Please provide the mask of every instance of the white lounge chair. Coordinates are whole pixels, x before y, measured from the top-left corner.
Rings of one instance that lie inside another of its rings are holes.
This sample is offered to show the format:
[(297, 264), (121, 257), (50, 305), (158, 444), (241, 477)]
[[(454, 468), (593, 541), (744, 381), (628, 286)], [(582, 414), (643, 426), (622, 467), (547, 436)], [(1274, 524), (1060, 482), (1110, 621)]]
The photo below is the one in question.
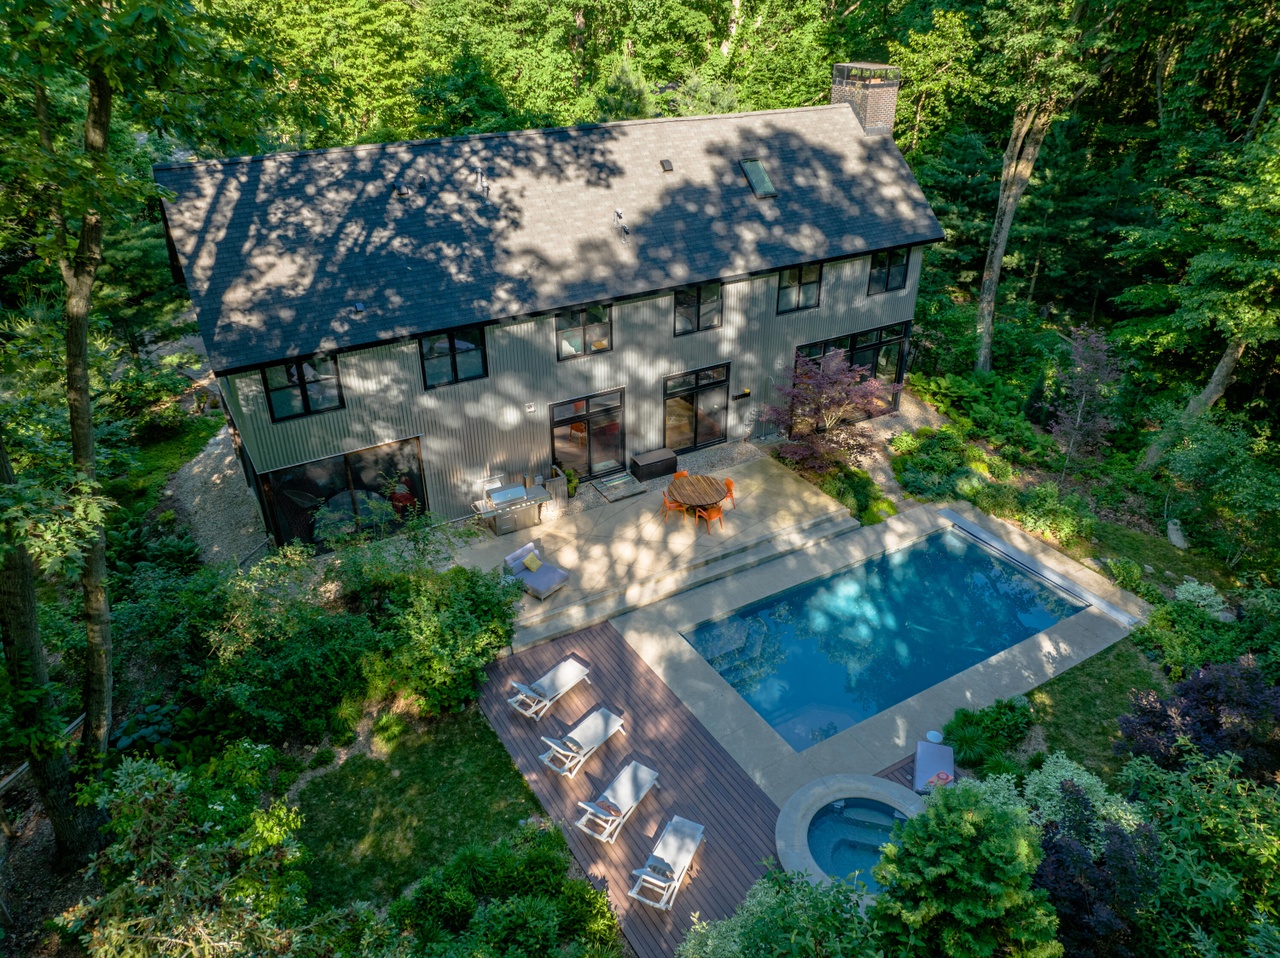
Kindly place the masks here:
[(581, 681), (585, 680), (590, 684), (588, 668), (573, 658), (568, 658), (559, 663), (541, 678), (527, 686), (512, 680), (511, 685), (518, 693), (507, 702), (518, 711), (538, 721), (542, 718), (556, 701), (572, 689)]
[(581, 721), (560, 740), (542, 737), (542, 741), (550, 747), (548, 751), (540, 756), (541, 761), (551, 770), (572, 779), (591, 757), (615, 732), (624, 732), (623, 719), (604, 708), (600, 708)]
[(577, 827), (598, 840), (612, 844), (623, 826), (646, 795), (657, 783), (659, 773), (633, 760), (629, 765), (620, 771), (613, 781), (594, 802), (577, 802), (585, 812), (576, 823)]
[(628, 893), (629, 897), (661, 910), (670, 910), (682, 882), (703, 839), (705, 827), (676, 815), (665, 828), (645, 866), (631, 872), (638, 879)]

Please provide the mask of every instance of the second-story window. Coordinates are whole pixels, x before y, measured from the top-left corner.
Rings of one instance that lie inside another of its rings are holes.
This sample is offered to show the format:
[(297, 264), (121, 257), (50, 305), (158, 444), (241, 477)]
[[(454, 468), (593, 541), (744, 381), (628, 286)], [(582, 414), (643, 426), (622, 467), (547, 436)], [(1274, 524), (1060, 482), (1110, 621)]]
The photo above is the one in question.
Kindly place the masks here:
[(564, 360), (612, 350), (612, 306), (590, 306), (557, 314), (555, 318), (558, 360)]
[(872, 253), (868, 294), (904, 289), (906, 285), (910, 251), (908, 247)]
[(717, 328), (722, 325), (721, 295), (721, 283), (708, 283), (677, 289), (674, 295), (674, 335), (678, 336), (702, 330)]
[(781, 314), (807, 308), (816, 307), (819, 303), (819, 293), (821, 282), (821, 264), (812, 264), (805, 266), (782, 270), (779, 274), (777, 313)]
[(433, 334), (419, 340), (423, 365), (424, 387), (428, 389), (469, 380), (484, 378), (487, 374), (484, 327), (472, 327)]
[(262, 372), (271, 419), (275, 422), (342, 408), (343, 400), (338, 374), (338, 366), (336, 357), (313, 356), (305, 359), (294, 360), (264, 368)]

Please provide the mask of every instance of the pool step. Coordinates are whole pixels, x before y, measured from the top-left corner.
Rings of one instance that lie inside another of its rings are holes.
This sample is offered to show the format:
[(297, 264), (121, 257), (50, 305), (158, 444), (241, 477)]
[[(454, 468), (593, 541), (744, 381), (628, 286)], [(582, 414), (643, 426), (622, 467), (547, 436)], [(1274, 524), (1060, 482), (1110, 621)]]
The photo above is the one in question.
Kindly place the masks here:
[(600, 623), (667, 597), (800, 550), (860, 528), (860, 523), (843, 509), (814, 517), (792, 526), (737, 543), (731, 549), (691, 561), (686, 564), (650, 577), (596, 593), (576, 604), (545, 612), (536, 611), (517, 620), (512, 649), (518, 651)]

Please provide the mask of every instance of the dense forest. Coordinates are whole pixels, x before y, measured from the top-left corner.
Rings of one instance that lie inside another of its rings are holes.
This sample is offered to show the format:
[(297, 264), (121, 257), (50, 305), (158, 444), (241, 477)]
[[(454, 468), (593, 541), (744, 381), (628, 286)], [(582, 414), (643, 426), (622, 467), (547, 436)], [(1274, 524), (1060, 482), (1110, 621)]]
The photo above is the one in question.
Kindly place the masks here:
[[(1177, 680), (1244, 655), (1265, 678), (1257, 724), (1271, 771), (1232, 791), (1232, 767), (1163, 761), (1128, 780), (1135, 801), (1166, 789), (1187, 807), (1230, 792), (1237, 836), (1200, 861), (1166, 859), (1164, 905), (1188, 915), (1190, 935), (1160, 934), (1168, 954), (1274, 955), (1280, 876), (1251, 860), (1247, 881), (1231, 877), (1252, 841), (1280, 853), (1273, 797), (1280, 625), (1280, 154), (1280, 7), (1272, 0), (956, 0), (662, 0), (0, 0), (0, 637), (0, 773), (27, 760), (69, 892), (22, 904), (35, 924), (83, 900), (38, 947), (107, 955), (218, 952), (349, 954), (501, 954), (498, 939), (448, 938), (429, 891), (474, 865), (469, 914), (528, 925), (512, 898), (487, 898), (484, 867), (447, 856), (392, 918), (350, 902), (306, 869), (296, 810), (235, 797), (244, 785), (283, 797), (302, 766), (286, 745), (337, 744), (352, 735), (364, 705), (412, 685), (424, 716), (455, 711), (473, 698), (480, 667), (510, 633), (513, 595), (501, 578), (443, 570), (441, 533), (424, 516), (413, 542), (424, 559), (418, 573), (397, 572), (365, 541), (346, 543), (323, 573), (345, 599), (326, 606), (289, 548), (248, 570), (211, 568), (162, 496), (165, 479), (221, 427), (217, 393), (194, 351), (186, 295), (170, 272), (153, 162), (643, 118), (766, 110), (827, 103), (835, 62), (890, 62), (903, 70), (894, 136), (947, 233), (926, 255), (912, 338), (908, 387), (960, 423), (966, 439), (1054, 486), (1053, 503), (1111, 528), (1158, 538), (1177, 519), (1234, 621), (1209, 621), (1202, 603), (1171, 602), (1147, 651)], [(557, 879), (531, 953), (613, 954), (618, 944), (588, 890)], [(543, 836), (518, 833), (500, 845), (498, 871), (535, 859), (564, 871), (563, 850)], [(1112, 578), (1161, 602), (1138, 554)], [(988, 954), (1054, 954), (1000, 937)], [(999, 513), (994, 492), (942, 485)], [(780, 923), (785, 893), (756, 902)], [(288, 689), (269, 709), (255, 692)]]

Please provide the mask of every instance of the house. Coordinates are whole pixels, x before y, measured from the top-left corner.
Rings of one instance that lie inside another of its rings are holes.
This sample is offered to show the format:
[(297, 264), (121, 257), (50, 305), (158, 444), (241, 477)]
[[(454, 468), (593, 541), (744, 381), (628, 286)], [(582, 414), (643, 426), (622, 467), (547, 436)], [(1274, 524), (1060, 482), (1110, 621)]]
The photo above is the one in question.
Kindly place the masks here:
[(312, 540), (314, 519), (322, 507), (346, 516), (376, 495), (400, 508), (414, 501), (448, 517), (466, 515), (487, 477), (550, 473), (553, 463), (592, 479), (625, 469), (633, 455), (664, 448), (682, 452), (751, 435), (759, 408), (792, 373), (797, 356), (839, 348), (889, 382), (902, 379), (924, 246), (942, 239), (942, 230), (890, 135), (899, 75), (895, 67), (844, 63), (834, 69), (831, 105), (728, 115), (655, 119), (162, 165), (155, 168), (172, 255), (187, 285), (250, 484), (277, 541)]

